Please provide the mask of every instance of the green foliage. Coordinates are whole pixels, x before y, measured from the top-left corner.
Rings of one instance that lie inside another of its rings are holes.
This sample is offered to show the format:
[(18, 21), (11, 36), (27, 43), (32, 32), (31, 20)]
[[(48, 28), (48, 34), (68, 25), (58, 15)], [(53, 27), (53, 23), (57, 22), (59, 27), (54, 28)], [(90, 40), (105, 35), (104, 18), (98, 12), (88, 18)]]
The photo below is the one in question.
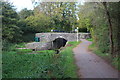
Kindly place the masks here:
[(25, 19), (30, 16), (34, 14), (35, 13), (31, 10), (27, 10), (27, 8), (22, 9), (19, 13), (18, 13), (21, 19)]
[(23, 32), (23, 36), (24, 35), (28, 33), (34, 33), (36, 31), (34, 30), (30, 27), (27, 26), (27, 21), (26, 23), (25, 19), (21, 19), (21, 17), (18, 21), (17, 25), (18, 25)]
[(18, 21), (17, 25), (18, 25), (23, 32), (22, 37), (22, 41), (27, 42), (34, 41), (35, 31), (36, 33), (35, 29), (32, 28), (28, 26), (28, 21), (27, 23), (26, 18), (34, 15), (34, 12), (32, 10), (28, 10), (25, 8), (26, 9), (22, 9), (18, 14), (20, 18)]
[[(3, 61), (2, 59), (3, 65), (3, 70), (2, 68), (3, 72), (3, 78), (64, 78), (62, 79), (67, 78), (77, 78), (77, 68), (74, 64), (74, 60), (72, 52), (72, 48), (79, 44), (79, 42), (72, 42), (68, 43), (73, 45), (70, 47), (65, 48), (64, 50), (59, 53), (61, 54), (54, 54), (55, 52), (51, 50), (37, 51), (36, 53), (38, 54), (28, 54), (26, 53), (31, 53), (31, 51), (30, 50), (26, 50), (6, 51), (3, 52)], [(22, 47), (23, 45), (24, 44), (20, 44), (20, 46), (18, 45), (14, 45), (17, 47)], [(12, 45), (11, 47), (13, 47)]]
[(49, 3), (45, 2), (47, 3), (41, 2), (35, 9), (35, 14), (37, 14), (42, 13), (46, 15), (44, 16), (48, 16), (51, 17), (51, 29), (62, 30), (63, 31), (70, 32), (72, 30), (72, 26), (75, 25), (76, 25), (77, 21), (76, 14), (76, 3), (72, 2), (72, 3), (67, 2), (69, 3), (57, 2), (59, 3)]
[[(102, 14), (103, 11), (102, 10), (97, 8), (96, 9), (93, 7), (96, 7), (96, 4), (94, 3), (87, 3), (84, 5), (79, 7), (81, 8), (81, 9), (79, 13), (80, 20), (80, 24), (84, 24), (83, 23), (85, 24), (83, 25), (82, 26), (87, 28), (90, 32), (93, 38), (93, 40), (96, 44), (98, 48), (99, 47), (100, 50), (104, 52), (107, 52), (108, 50), (108, 46), (109, 48), (108, 44), (109, 38), (105, 38), (108, 37), (108, 28), (106, 24), (106, 20), (103, 18), (104, 16), (103, 12)], [(100, 10), (101, 12), (102, 13), (99, 12)]]
[(120, 69), (120, 63), (119, 65), (120, 61), (119, 59), (120, 59), (119, 55), (118, 57), (114, 58), (112, 61), (112, 65), (114, 65), (119, 71)]
[(81, 42), (72, 41), (74, 42), (68, 42), (68, 44), (70, 44), (74, 46), (75, 44), (75, 46)]
[(25, 44), (27, 43), (21, 43), (13, 45), (16, 47), (14, 48), (25, 48)]
[(117, 17), (120, 16), (120, 8), (119, 10), (120, 4), (119, 6), (120, 2), (118, 2), (112, 3), (112, 2), (107, 5), (109, 6), (108, 9), (109, 10), (112, 22), (112, 27), (113, 25), (112, 29), (113, 27), (113, 34), (114, 48), (114, 54), (117, 55), (120, 53), (120, 40), (119, 42), (120, 38), (120, 34), (119, 36), (120, 32), (120, 28), (119, 30), (120, 23), (119, 25), (120, 21), (120, 18)]
[(10, 51), (11, 49), (10, 45), (11, 46), (13, 46), (13, 44), (8, 42), (8, 41), (3, 40), (2, 43), (3, 47), (2, 48), (3, 51)]
[(27, 53), (32, 53), (32, 50), (30, 49), (16, 49), (16, 51), (18, 54)]
[(39, 15), (35, 15), (33, 16), (27, 17), (25, 21), (27, 22), (27, 26), (28, 26), (37, 32), (43, 32), (48, 31), (50, 26), (49, 27), (50, 23), (50, 18), (48, 17), (43, 14), (37, 14)]
[(17, 25), (18, 17), (17, 13), (15, 11), (12, 7), (13, 7), (10, 3), (6, 2), (2, 2), (2, 9), (1, 7), (2, 11), (2, 22), (3, 20), (2, 25), (2, 34), (3, 40), (7, 41), (5, 40), (12, 42), (17, 42), (22, 40), (20, 39), (22, 31), (20, 29)]
[(90, 38), (86, 40), (90, 41), (94, 41), (93, 40), (92, 38)]
[[(78, 31), (83, 32), (85, 32), (90, 31), (90, 30), (92, 26), (92, 25), (89, 18), (82, 17), (84, 16), (84, 14), (80, 12), (78, 15), (79, 15), (78, 26), (80, 30)], [(86, 29), (88, 30), (85, 30)]]

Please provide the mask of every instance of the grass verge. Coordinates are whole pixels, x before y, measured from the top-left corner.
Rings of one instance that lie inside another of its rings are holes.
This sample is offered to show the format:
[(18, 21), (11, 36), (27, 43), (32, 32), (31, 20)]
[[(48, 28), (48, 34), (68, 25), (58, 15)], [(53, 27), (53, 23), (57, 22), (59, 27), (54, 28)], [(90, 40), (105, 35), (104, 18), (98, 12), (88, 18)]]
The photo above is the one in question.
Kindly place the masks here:
[(92, 38), (89, 38), (85, 40), (92, 41), (94, 40)]
[[(75, 46), (79, 44), (79, 42), (71, 42), (67, 43), (73, 45), (68, 47), (67, 47), (63, 50), (59, 53), (61, 54), (53, 54), (56, 53), (52, 50), (38, 51), (37, 53), (39, 54), (25, 54), (33, 51), (29, 50), (17, 50), (13, 45), (12, 47), (14, 47), (14, 49), (12, 48), (12, 50), (10, 51), (3, 51), (2, 56), (2, 69), (3, 67), (2, 72), (3, 70), (2, 77), (5, 78), (64, 78), (62, 79), (67, 78), (75, 78), (79, 77), (77, 75), (77, 70), (76, 72), (77, 68), (75, 64), (74, 65), (74, 60), (73, 56), (75, 56), (71, 53), (73, 53), (72, 50)], [(20, 46), (21, 48), (21, 44), (19, 45), (17, 45), (17, 47)], [(24, 46), (23, 43), (22, 46)]]
[(105, 60), (109, 63), (114, 67), (119, 70), (120, 70), (120, 65), (117, 63), (120, 63), (120, 61), (118, 57), (112, 58), (110, 54), (108, 53), (103, 53), (96, 47), (94, 43), (93, 43), (87, 48), (92, 51), (99, 56)]

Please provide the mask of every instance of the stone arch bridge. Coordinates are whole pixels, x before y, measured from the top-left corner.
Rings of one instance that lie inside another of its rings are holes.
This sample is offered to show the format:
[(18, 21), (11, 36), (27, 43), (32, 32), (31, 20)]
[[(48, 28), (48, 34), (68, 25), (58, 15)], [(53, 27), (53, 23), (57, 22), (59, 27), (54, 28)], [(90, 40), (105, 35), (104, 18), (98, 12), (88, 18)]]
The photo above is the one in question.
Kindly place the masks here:
[(90, 33), (36, 33), (35, 37), (36, 37), (40, 38), (40, 42), (47, 42), (52, 41), (57, 38), (59, 37), (63, 37), (65, 39), (69, 41), (76, 41), (77, 39), (80, 40), (81, 38), (84, 39), (92, 37), (90, 35)]
[(34, 42), (26, 44), (26, 48), (40, 50), (46, 50), (50, 48), (51, 48), (52, 44), (51, 42), (57, 38), (61, 38), (61, 37), (67, 40), (68, 41), (77, 41), (77, 38), (79, 42), (81, 38), (82, 39), (86, 39), (91, 37), (90, 33), (36, 33), (35, 36), (36, 37), (40, 39), (40, 42)]

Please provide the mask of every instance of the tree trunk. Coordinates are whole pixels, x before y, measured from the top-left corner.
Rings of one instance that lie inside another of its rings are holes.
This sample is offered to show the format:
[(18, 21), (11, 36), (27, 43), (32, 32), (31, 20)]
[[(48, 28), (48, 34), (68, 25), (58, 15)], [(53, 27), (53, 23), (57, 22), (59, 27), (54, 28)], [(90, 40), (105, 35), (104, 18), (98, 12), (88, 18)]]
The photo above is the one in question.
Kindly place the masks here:
[(110, 52), (113, 58), (114, 54), (114, 48), (113, 35), (112, 22), (111, 21), (110, 14), (107, 8), (107, 4), (108, 3), (104, 2), (102, 3), (105, 9), (105, 10), (107, 17), (109, 25), (109, 32), (110, 44)]

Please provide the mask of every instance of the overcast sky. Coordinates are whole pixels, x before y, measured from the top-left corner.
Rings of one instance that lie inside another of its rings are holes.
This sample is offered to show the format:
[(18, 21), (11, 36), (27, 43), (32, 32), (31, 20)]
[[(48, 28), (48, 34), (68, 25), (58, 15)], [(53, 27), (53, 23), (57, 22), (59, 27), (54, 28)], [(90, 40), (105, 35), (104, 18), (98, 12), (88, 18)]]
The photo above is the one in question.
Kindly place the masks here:
[(29, 11), (29, 9), (33, 9), (32, 3), (31, 0), (9, 0), (12, 4), (13, 2), (13, 4), (17, 9), (17, 11), (19, 11), (24, 8), (27, 8)]

